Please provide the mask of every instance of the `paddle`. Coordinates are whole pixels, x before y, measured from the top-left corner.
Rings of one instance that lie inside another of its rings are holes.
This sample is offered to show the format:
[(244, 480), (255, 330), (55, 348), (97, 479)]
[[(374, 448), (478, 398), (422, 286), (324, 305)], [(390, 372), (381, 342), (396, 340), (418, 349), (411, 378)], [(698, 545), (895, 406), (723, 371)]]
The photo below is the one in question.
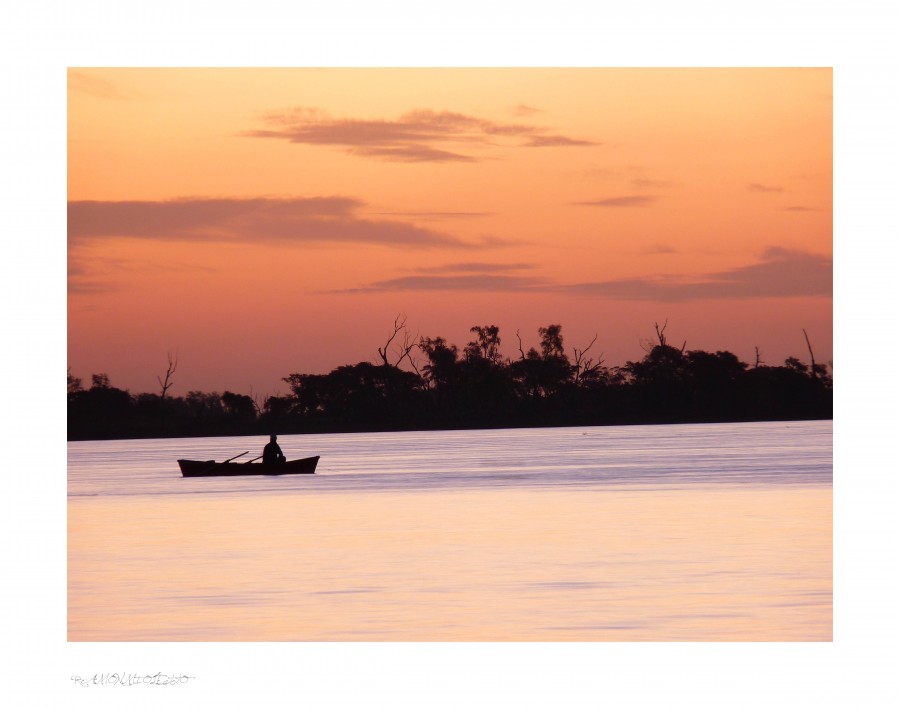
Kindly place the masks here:
[(257, 460), (258, 460), (264, 456), (261, 455), (256, 458), (244, 462), (243, 464), (248, 464), (252, 463)]
[(239, 454), (229, 459), (224, 461), (221, 463), (217, 463), (203, 471), (204, 473), (208, 473), (216, 468), (234, 460), (237, 458), (247, 454), (250, 451), (246, 451)]

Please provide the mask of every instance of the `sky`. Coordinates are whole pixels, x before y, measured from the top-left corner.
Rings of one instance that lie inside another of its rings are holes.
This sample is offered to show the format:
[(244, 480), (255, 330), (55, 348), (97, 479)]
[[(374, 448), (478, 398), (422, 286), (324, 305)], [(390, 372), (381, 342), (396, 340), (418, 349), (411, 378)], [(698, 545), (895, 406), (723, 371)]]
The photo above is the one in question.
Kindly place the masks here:
[(170, 353), (179, 359), (171, 394), (226, 390), (262, 395), (288, 393), (282, 378), (294, 372), (323, 373), (343, 364), (377, 360), (400, 315), (412, 337), (443, 337), (462, 348), (473, 325), (499, 325), (503, 354), (512, 357), (538, 342), (537, 327), (560, 323), (567, 352), (588, 346), (610, 367), (641, 358), (659, 323), (671, 344), (689, 349), (730, 350), (748, 363), (781, 364), (788, 355), (808, 360), (805, 329), (818, 363), (832, 360), (832, 69), (206, 69), (68, 68), (68, 367), (89, 385), (91, 373), (108, 373), (112, 385), (136, 392), (157, 391)]

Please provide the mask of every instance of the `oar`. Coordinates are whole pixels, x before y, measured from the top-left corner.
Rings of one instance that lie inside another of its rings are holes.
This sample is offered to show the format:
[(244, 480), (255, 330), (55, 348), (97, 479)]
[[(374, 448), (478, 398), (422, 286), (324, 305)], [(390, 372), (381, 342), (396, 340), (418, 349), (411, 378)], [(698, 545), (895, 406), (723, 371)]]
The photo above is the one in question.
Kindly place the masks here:
[(248, 464), (252, 463), (257, 460), (258, 460), (264, 456), (261, 455), (256, 458), (244, 462), (243, 464)]
[(223, 465), (236, 459), (237, 458), (249, 453), (249, 450), (239, 454), (231, 458), (220, 463), (215, 464), (209, 468), (203, 471), (203, 473), (207, 473)]

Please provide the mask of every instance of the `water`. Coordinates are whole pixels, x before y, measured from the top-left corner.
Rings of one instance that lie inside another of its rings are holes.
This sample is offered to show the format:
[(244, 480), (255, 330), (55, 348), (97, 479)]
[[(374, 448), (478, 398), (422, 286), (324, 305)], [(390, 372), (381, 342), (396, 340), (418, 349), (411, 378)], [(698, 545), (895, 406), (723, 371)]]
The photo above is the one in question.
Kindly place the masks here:
[(322, 455), (316, 476), (181, 478), (176, 458), (224, 459), (246, 450), (258, 456), (266, 440), (260, 437), (74, 442), (68, 443), (68, 639), (72, 641), (423, 641), (832, 640), (832, 428), (831, 421), (282, 436), (278, 439), (288, 458)]

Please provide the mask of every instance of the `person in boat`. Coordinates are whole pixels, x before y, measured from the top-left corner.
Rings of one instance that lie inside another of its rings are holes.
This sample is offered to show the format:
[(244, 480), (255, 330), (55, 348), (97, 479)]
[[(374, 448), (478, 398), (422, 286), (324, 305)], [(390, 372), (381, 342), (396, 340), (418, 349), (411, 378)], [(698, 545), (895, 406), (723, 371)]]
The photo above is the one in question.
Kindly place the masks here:
[(270, 437), (270, 442), (264, 447), (262, 464), (275, 466), (285, 464), (286, 458), (277, 442), (277, 436), (273, 433)]

